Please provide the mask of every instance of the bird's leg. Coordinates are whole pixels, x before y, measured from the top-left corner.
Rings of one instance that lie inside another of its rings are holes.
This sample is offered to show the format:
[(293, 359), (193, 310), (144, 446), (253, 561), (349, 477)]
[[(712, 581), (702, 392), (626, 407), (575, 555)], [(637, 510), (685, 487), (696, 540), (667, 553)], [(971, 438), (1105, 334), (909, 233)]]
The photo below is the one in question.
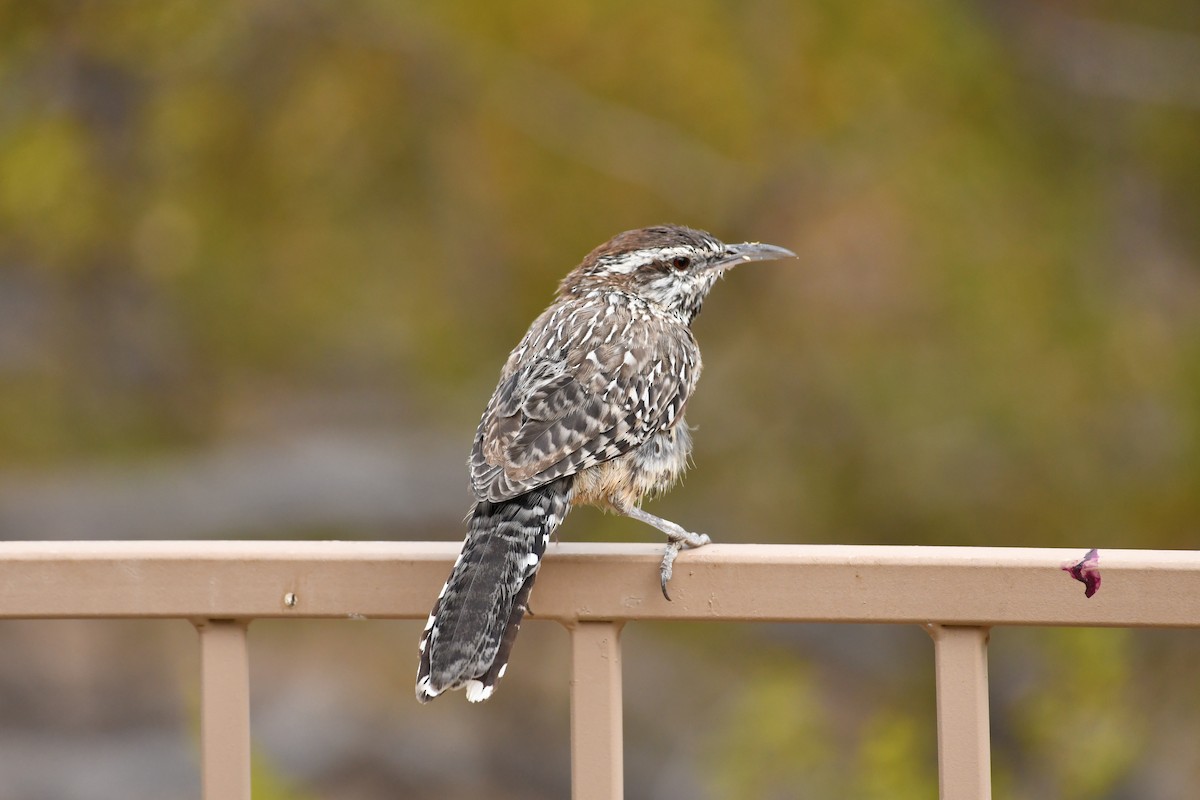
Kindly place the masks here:
[(672, 576), (674, 562), (680, 550), (684, 548), (697, 548), (710, 543), (711, 539), (705, 534), (699, 534), (688, 531), (678, 524), (651, 514), (636, 506), (618, 506), (619, 511), (625, 515), (653, 526), (667, 535), (668, 541), (660, 567), (660, 581), (663, 594), (668, 601), (671, 599), (667, 591), (667, 584)]

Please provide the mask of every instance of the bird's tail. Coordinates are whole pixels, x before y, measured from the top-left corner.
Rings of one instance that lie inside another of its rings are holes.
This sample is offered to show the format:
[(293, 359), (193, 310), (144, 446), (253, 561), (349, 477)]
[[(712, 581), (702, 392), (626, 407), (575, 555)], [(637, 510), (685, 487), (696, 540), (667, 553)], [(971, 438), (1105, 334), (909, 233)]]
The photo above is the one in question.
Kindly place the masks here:
[(512, 499), (496, 503), (479, 501), (469, 516), (467, 535), (460, 555), (429, 616), (421, 641), (416, 697), (425, 703), (446, 690), (464, 688), (469, 701), (478, 702), (490, 697), (498, 680), (502, 677), (547, 543), (569, 509), (573, 477), (565, 477)]

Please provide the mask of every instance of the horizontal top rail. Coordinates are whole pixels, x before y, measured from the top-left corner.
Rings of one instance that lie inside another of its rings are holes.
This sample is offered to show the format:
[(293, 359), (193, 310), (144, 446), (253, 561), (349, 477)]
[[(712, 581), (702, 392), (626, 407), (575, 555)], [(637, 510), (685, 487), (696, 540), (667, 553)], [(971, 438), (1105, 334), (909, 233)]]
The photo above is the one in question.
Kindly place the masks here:
[[(934, 622), (947, 625), (1200, 626), (1200, 551), (1100, 550), (1101, 589), (1092, 597), (1061, 568), (1084, 557), (1085, 549), (715, 544), (681, 554), (671, 583), (672, 603), (662, 598), (657, 581), (661, 546), (648, 544), (560, 543), (549, 546), (532, 602), (535, 618), (564, 622), (635, 619), (919, 623)], [(458, 542), (98, 541), (55, 542), (0, 542), (0, 618), (424, 618), (460, 549)]]

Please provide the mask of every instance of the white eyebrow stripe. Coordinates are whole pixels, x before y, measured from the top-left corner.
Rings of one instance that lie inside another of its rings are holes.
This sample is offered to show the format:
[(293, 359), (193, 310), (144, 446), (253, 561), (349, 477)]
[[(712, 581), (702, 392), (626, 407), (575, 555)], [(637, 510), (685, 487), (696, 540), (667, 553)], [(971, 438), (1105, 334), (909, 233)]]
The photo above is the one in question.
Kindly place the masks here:
[(694, 246), (677, 246), (673, 247), (649, 248), (633, 251), (614, 256), (601, 257), (599, 264), (605, 271), (623, 274), (629, 274), (641, 267), (654, 263), (669, 260), (678, 256), (692, 256), (698, 251)]

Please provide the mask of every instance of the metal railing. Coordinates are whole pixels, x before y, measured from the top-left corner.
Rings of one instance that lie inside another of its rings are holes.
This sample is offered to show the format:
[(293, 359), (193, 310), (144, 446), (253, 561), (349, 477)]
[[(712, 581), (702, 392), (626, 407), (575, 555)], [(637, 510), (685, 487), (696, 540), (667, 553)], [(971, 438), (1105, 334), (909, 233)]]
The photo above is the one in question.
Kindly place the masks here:
[[(1082, 558), (1083, 551), (1054, 549), (771, 545), (711, 545), (679, 557), (668, 603), (658, 591), (657, 569), (661, 548), (653, 545), (557, 544), (549, 547), (536, 591), (537, 619), (557, 620), (571, 631), (572, 796), (578, 800), (607, 800), (623, 796), (621, 627), (631, 620), (782, 621), (913, 624), (926, 628), (934, 643), (941, 798), (976, 800), (991, 797), (987, 651), (989, 627), (1001, 625), (1200, 627), (1200, 551), (1105, 550), (1100, 554), (1101, 590), (1090, 599), (1061, 567)], [(193, 621), (201, 641), (201, 762), (205, 800), (247, 800), (251, 796), (247, 625), (259, 618), (424, 618), (458, 552), (458, 543), (267, 542), (174, 542), (0, 542), (0, 618), (181, 618)]]

